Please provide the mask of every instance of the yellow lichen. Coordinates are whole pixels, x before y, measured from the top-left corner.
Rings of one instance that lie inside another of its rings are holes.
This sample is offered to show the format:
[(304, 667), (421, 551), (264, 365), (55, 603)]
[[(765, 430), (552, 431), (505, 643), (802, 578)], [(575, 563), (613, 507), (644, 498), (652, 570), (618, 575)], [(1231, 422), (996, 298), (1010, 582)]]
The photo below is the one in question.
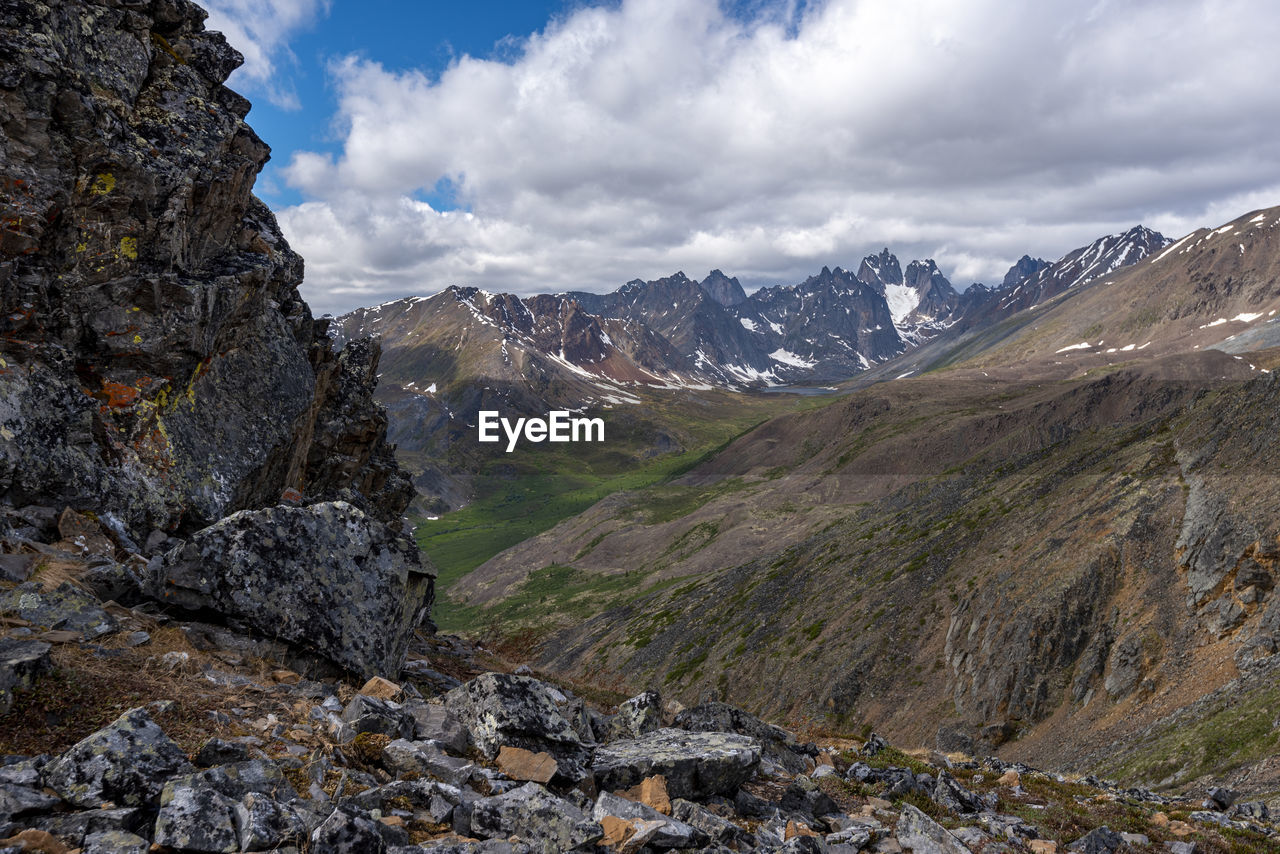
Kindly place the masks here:
[(132, 236), (122, 237), (119, 244), (119, 254), (123, 257), (129, 260), (137, 260), (138, 255), (137, 246), (137, 238)]
[(109, 193), (114, 189), (116, 182), (115, 177), (110, 173), (101, 173), (96, 176), (94, 181), (89, 188), (91, 193), (95, 195), (104, 195)]

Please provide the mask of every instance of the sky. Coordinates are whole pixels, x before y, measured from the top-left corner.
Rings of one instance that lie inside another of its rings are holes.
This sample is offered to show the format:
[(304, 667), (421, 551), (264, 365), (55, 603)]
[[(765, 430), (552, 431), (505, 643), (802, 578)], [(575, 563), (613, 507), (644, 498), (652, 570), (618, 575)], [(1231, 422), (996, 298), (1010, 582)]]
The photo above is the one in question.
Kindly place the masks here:
[(307, 265), (302, 292), (317, 313), (338, 313), (456, 284), (524, 294), (570, 290), (609, 291), (634, 278), (653, 279), (682, 270), (697, 279), (716, 267), (754, 287), (797, 283), (825, 266), (857, 267), (862, 257), (887, 246), (903, 260), (932, 257), (960, 290), (976, 280), (994, 285), (1023, 253), (1052, 260), (1100, 236), (1143, 224), (1174, 237), (1280, 201), (1280, 5), (1247, 0), (1045, 0), (1029, 5), (996, 0), (413, 0), (207, 0), (209, 28), (222, 30), (247, 59), (227, 83), (255, 103), (247, 120), (274, 151), (256, 186)]

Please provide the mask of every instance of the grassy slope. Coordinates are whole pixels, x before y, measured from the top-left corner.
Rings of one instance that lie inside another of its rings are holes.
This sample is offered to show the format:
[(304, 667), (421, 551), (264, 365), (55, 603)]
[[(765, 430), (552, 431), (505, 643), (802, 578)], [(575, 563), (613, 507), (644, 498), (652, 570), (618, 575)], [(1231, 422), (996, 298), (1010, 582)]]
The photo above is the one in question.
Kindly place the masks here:
[[(825, 399), (770, 395), (741, 395), (719, 392), (688, 397), (682, 393), (645, 392), (642, 410), (651, 421), (670, 427), (686, 439), (684, 450), (641, 459), (634, 451), (643, 444), (636, 434), (608, 419), (605, 445), (523, 445), (510, 454), (498, 453), (487, 459), (475, 481), (477, 498), (471, 505), (431, 521), (419, 519), (416, 536), (420, 546), (439, 568), (438, 589), (446, 594), (454, 583), (489, 558), (581, 512), (612, 493), (645, 489), (680, 475), (762, 421), (778, 413), (820, 405)], [(474, 632), (492, 624), (497, 617), (457, 603), (437, 609), (435, 617), (442, 631)], [(537, 585), (524, 596), (568, 595), (577, 588)], [(502, 612), (504, 617), (523, 612), (523, 599)]]

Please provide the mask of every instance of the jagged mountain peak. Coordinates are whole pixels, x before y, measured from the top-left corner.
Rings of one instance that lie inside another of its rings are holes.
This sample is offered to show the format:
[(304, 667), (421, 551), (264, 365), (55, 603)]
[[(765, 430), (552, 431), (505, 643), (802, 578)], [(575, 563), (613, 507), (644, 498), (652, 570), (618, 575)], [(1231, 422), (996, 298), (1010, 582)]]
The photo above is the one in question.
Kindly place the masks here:
[(1011, 266), (1004, 276), (1000, 288), (1011, 288), (1038, 274), (1051, 264), (1046, 259), (1034, 258), (1025, 253), (1020, 259)]
[(732, 306), (741, 304), (747, 300), (747, 296), (737, 278), (727, 276), (719, 269), (712, 269), (706, 279), (699, 283), (702, 289), (718, 303), (724, 306)]

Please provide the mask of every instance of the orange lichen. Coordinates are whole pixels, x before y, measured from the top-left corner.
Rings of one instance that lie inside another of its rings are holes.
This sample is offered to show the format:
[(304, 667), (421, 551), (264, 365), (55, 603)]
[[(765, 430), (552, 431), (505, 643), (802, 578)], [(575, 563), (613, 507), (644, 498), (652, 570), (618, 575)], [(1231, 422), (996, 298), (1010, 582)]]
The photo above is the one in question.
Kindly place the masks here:
[(122, 408), (131, 406), (136, 402), (140, 392), (136, 387), (125, 384), (107, 380), (103, 380), (102, 393), (105, 397), (107, 406), (113, 408)]

